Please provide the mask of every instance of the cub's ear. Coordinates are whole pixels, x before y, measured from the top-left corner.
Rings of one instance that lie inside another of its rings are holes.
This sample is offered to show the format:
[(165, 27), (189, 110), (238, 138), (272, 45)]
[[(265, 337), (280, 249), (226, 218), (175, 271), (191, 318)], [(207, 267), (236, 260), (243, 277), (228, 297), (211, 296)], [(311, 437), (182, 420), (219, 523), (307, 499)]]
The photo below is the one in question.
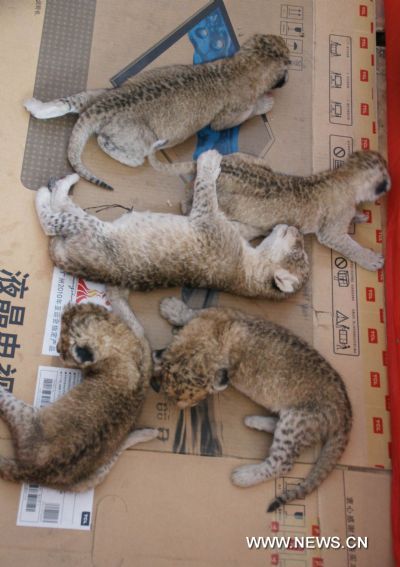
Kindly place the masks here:
[(75, 360), (79, 365), (86, 364), (90, 364), (94, 362), (95, 358), (93, 350), (87, 346), (80, 346), (76, 345), (71, 349), (72, 355)]
[(229, 381), (228, 370), (225, 368), (221, 368), (216, 372), (214, 380), (213, 389), (218, 392), (225, 390), (228, 386), (229, 385)]
[(156, 363), (161, 363), (163, 354), (164, 353), (166, 349), (164, 348), (165, 349), (153, 350), (152, 353), (152, 357), (153, 363), (158, 364)]
[(291, 273), (287, 270), (282, 268), (275, 271), (274, 276), (274, 280), (277, 287), (283, 292), (287, 293), (291, 293), (295, 291), (295, 289), (299, 282), (298, 277)]

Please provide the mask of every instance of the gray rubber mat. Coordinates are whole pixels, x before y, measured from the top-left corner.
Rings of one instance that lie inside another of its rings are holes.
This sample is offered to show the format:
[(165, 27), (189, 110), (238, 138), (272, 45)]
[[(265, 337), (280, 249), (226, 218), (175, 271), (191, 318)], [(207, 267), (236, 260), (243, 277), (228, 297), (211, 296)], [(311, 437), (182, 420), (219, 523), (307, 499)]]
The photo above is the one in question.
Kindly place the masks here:
[[(46, 101), (76, 93), (86, 89), (96, 6), (96, 0), (47, 0), (33, 96), (41, 100)], [(21, 180), (24, 186), (30, 189), (36, 189), (45, 184), (51, 176), (60, 177), (72, 171), (67, 159), (67, 145), (76, 116), (71, 115), (48, 121), (30, 118), (21, 175)]]

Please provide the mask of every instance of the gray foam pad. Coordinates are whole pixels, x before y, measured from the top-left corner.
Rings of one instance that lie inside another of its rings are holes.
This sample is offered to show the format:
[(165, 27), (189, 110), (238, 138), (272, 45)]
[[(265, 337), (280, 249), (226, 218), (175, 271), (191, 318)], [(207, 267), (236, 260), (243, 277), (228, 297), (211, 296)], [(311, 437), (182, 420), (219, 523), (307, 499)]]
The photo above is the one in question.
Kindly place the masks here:
[[(96, 0), (47, 0), (33, 96), (44, 102), (76, 93), (86, 89), (95, 14)], [(60, 177), (72, 171), (67, 160), (67, 144), (76, 118), (72, 115), (50, 120), (37, 120), (31, 116), (29, 124), (21, 175), (21, 180), (24, 186), (30, 189), (36, 189), (45, 184), (51, 176)]]

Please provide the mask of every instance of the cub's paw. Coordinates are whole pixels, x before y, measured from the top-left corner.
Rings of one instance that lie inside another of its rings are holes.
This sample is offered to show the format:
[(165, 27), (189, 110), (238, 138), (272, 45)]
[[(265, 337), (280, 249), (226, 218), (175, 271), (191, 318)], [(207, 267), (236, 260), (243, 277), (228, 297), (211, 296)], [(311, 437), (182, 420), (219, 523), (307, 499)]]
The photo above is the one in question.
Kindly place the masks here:
[(223, 156), (219, 152), (215, 150), (209, 150), (200, 155), (197, 161), (197, 175), (201, 174), (202, 176), (206, 176), (214, 181), (216, 181), (221, 171), (220, 164)]
[(163, 318), (170, 322), (172, 324), (177, 326), (181, 326), (186, 319), (185, 315), (187, 314), (188, 308), (185, 303), (181, 300), (175, 297), (169, 297), (163, 299), (160, 304), (160, 312)]
[(47, 207), (50, 205), (51, 197), (51, 192), (47, 186), (43, 186), (37, 190), (35, 199), (36, 205), (38, 212), (40, 212), (42, 208)]
[(70, 174), (70, 175), (52, 182), (51, 189), (51, 207), (54, 212), (59, 212), (64, 211), (70, 202), (69, 193), (72, 186), (79, 181), (79, 175), (75, 174)]
[(356, 261), (360, 266), (368, 270), (372, 271), (376, 271), (382, 268), (384, 264), (384, 258), (381, 254), (374, 252), (370, 250), (364, 250), (362, 256)]
[(27, 111), (31, 113), (35, 118), (42, 119), (47, 119), (65, 115), (69, 112), (70, 108), (69, 103), (62, 101), (57, 101), (43, 102), (34, 98), (26, 100), (23, 104)]
[(159, 433), (159, 429), (149, 428), (139, 429), (135, 430), (128, 435), (123, 444), (122, 448), (127, 449), (136, 445), (137, 444), (150, 441), (158, 437)]
[(265, 468), (263, 464), (257, 464), (255, 465), (245, 465), (233, 470), (231, 474), (231, 480), (233, 484), (239, 487), (247, 487), (255, 485), (260, 483), (266, 480)]
[(148, 441), (155, 439), (159, 436), (160, 431), (156, 428), (145, 428), (137, 430), (136, 429), (136, 433), (139, 434), (143, 442)]
[(261, 431), (264, 431), (272, 433), (274, 432), (279, 418), (263, 416), (252, 415), (254, 416), (245, 416), (244, 422), (247, 427)]
[(79, 180), (80, 178), (78, 174), (74, 173), (75, 174), (70, 174), (64, 177), (59, 179), (54, 183), (53, 187), (53, 191), (59, 191), (68, 193), (71, 187), (76, 184)]
[(267, 93), (266, 93), (260, 97), (257, 102), (257, 110), (260, 114), (264, 114), (270, 111), (272, 108), (274, 104), (274, 99), (272, 95)]
[(151, 148), (150, 152), (153, 153), (157, 152), (160, 149), (165, 147), (168, 143), (168, 139), (158, 139), (151, 147)]
[(358, 212), (357, 212), (354, 217), (353, 216), (352, 222), (357, 224), (366, 223), (369, 219), (369, 215), (364, 213)]

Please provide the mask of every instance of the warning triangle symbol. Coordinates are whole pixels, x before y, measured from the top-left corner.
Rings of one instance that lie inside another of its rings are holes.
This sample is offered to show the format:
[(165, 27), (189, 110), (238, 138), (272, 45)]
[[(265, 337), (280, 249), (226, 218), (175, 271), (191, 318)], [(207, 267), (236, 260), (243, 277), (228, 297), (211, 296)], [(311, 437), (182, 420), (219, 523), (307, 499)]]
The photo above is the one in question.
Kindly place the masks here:
[(350, 318), (338, 310), (336, 310), (336, 325), (338, 325), (342, 323), (346, 320)]

